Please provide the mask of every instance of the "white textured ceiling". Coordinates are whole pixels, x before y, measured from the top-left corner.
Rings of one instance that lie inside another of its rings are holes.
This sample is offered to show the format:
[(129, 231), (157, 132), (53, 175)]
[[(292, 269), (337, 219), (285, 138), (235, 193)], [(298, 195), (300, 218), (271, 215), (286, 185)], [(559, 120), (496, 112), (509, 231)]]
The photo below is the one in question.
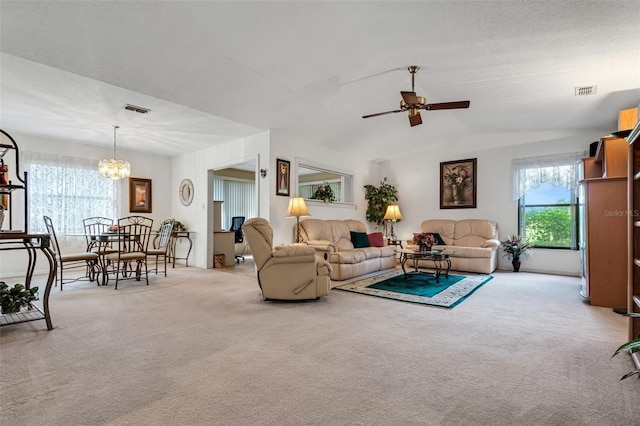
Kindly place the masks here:
[[(119, 124), (118, 147), (172, 155), (271, 129), (284, 136), (342, 151), (371, 152), (373, 157), (400, 155), (428, 147), (431, 140), (483, 144), (559, 140), (581, 131), (616, 131), (617, 110), (638, 106), (640, 99), (640, 1), (502, 1), (248, 2), (178, 1), (28, 2), (0, 1), (0, 124), (5, 130), (104, 145), (113, 144), (111, 124)], [(423, 67), (416, 76), (416, 91), (431, 103), (470, 99), (469, 110), (422, 111), (423, 125), (410, 128), (405, 112), (362, 120), (361, 115), (397, 109), (401, 90), (410, 90), (409, 64)], [(596, 96), (574, 97), (575, 86), (597, 85)], [(147, 116), (122, 110), (126, 102), (152, 109)]]

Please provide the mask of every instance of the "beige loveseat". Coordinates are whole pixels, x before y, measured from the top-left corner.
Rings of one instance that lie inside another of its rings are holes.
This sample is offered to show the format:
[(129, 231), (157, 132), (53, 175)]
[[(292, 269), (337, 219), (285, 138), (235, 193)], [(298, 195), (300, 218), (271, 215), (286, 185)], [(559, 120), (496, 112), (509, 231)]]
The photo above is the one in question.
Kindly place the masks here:
[[(498, 250), (500, 246), (497, 223), (489, 220), (474, 219), (454, 220), (435, 219), (422, 221), (421, 232), (426, 233), (438, 233), (446, 245), (435, 245), (433, 249), (456, 251), (456, 255), (451, 257), (451, 270), (490, 274), (497, 268), (498, 260)], [(428, 268), (433, 267), (433, 262), (421, 259), (417, 265)]]
[(354, 248), (351, 232), (366, 234), (366, 227), (363, 222), (356, 220), (332, 220), (306, 219), (300, 222), (300, 232), (302, 241), (324, 256), (329, 262), (332, 268), (331, 276), (332, 287), (339, 284), (334, 282), (348, 279), (373, 272), (396, 267), (396, 257), (395, 246), (369, 247)]

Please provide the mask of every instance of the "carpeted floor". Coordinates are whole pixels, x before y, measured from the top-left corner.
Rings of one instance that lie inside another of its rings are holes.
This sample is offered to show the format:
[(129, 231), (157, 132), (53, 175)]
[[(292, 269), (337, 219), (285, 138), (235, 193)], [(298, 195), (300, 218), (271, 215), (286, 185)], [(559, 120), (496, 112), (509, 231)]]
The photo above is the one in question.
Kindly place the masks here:
[(493, 278), (488, 275), (471, 274), (467, 276), (450, 274), (440, 276), (437, 282), (435, 276), (431, 273), (422, 272), (405, 275), (402, 270), (396, 269), (335, 287), (335, 289), (401, 301), (447, 308), (453, 308), (464, 300), (484, 284)]
[(43, 321), (0, 327), (1, 425), (463, 425), (639, 425), (640, 381), (618, 379), (632, 368), (629, 356), (610, 357), (619, 344), (627, 340), (626, 319), (605, 308), (592, 307), (581, 302), (579, 278), (523, 273), (496, 272), (492, 281), (451, 311), (337, 291), (316, 301), (298, 303), (262, 302), (255, 277), (183, 267), (170, 270), (168, 278), (153, 277), (148, 287), (131, 281), (118, 290), (81, 283), (53, 291), (51, 303), (54, 330), (48, 332)]

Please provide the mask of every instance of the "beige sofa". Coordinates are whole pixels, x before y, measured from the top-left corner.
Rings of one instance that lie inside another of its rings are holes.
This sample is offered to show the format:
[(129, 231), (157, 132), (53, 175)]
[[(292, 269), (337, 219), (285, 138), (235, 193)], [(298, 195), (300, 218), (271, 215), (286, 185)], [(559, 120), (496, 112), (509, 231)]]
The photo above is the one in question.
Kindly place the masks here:
[[(500, 246), (497, 223), (489, 220), (474, 219), (452, 220), (435, 219), (422, 221), (421, 232), (426, 233), (438, 233), (447, 245), (437, 245), (432, 248), (437, 249), (454, 251), (458, 253), (451, 257), (451, 270), (490, 274), (497, 268), (498, 260), (498, 250)], [(417, 266), (429, 268), (434, 266), (432, 261), (420, 260)]]
[(332, 287), (340, 284), (334, 282), (348, 279), (373, 272), (396, 267), (396, 257), (395, 246), (369, 247), (355, 248), (351, 238), (351, 231), (362, 234), (366, 232), (366, 227), (363, 222), (356, 220), (332, 220), (306, 219), (300, 222), (300, 232), (302, 241), (324, 256), (329, 262), (332, 268), (331, 276)]

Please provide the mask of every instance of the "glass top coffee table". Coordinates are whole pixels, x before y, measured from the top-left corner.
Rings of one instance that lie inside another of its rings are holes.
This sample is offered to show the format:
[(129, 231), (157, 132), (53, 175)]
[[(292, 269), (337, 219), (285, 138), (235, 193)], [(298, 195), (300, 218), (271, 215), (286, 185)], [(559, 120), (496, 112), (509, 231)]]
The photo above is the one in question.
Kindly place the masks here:
[[(451, 251), (422, 251), (411, 249), (397, 249), (396, 252), (400, 254), (400, 262), (405, 278), (408, 278), (412, 274), (418, 274), (422, 272), (418, 267), (418, 260), (428, 260), (433, 262), (435, 271), (433, 273), (436, 283), (440, 283), (440, 276), (444, 273), (445, 277), (448, 278), (451, 267), (451, 256), (457, 254), (457, 252)], [(413, 263), (413, 267), (414, 271), (407, 272), (405, 265), (410, 259)]]

